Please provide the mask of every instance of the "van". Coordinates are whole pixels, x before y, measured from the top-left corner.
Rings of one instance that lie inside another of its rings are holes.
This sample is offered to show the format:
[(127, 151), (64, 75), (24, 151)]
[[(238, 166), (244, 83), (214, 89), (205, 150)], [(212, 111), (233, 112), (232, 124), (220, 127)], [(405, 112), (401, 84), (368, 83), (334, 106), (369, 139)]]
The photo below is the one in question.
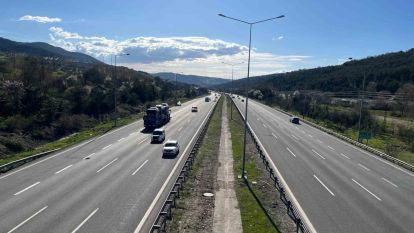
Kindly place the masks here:
[(161, 128), (157, 129), (155, 129), (152, 134), (151, 139), (151, 143), (160, 143), (164, 141), (165, 139), (165, 130)]

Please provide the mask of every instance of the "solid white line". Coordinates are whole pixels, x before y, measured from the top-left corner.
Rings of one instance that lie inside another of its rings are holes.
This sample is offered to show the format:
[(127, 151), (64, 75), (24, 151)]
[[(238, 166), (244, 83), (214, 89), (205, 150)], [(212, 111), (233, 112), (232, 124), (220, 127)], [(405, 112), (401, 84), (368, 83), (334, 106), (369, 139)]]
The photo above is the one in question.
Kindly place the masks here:
[(112, 144), (108, 144), (110, 145), (104, 147), (104, 148), (101, 149), (104, 150), (112, 146)]
[(28, 218), (15, 227), (9, 231), (7, 232), (10, 233), (11, 233), (20, 227), (28, 221), (33, 218), (40, 213), (45, 210), (48, 206), (46, 206), (44, 207)]
[(349, 159), (351, 158), (346, 155), (342, 153), (340, 153), (340, 155), (348, 159)]
[(377, 199), (377, 200), (382, 201), (379, 197), (374, 194), (366, 188), (357, 182), (356, 180), (352, 179), (353, 183), (354, 182), (366, 191)]
[(324, 157), (317, 152), (313, 149), (311, 150), (320, 157), (325, 160), (325, 157)]
[(125, 139), (126, 138), (122, 138), (117, 141), (119, 142)]
[(328, 147), (328, 148), (335, 151), (335, 149), (333, 147), (329, 146)]
[(314, 174), (315, 179), (329, 192), (332, 196), (336, 196), (334, 194), (322, 181)]
[(68, 166), (54, 173), (57, 174), (58, 174), (63, 171), (71, 167), (72, 166), (74, 165), (68, 165)]
[(131, 136), (137, 133), (138, 132), (132, 132), (134, 133), (130, 133), (129, 136)]
[(292, 134), (291, 136), (297, 140), (299, 140), (296, 136)]
[(94, 155), (96, 153), (91, 153), (91, 154), (83, 158), (84, 159), (88, 158)]
[(295, 157), (297, 156), (288, 148), (286, 148), (290, 153), (291, 154)]
[(370, 171), (370, 169), (363, 165), (359, 163), (358, 162), (358, 166), (359, 166), (368, 171)]
[(382, 178), (383, 180), (395, 187), (398, 188), (398, 186), (392, 182), (386, 179), (387, 178)]
[(114, 162), (119, 158), (116, 158), (110, 162), (106, 165), (97, 171), (96, 173), (98, 173)]
[(35, 186), (39, 184), (41, 182), (37, 182), (20, 191), (14, 194), (16, 196), (22, 193)]
[(272, 132), (272, 136), (276, 138), (277, 139), (279, 138), (273, 133)]
[[(149, 208), (148, 208), (135, 230), (134, 233), (140, 233), (142, 228), (147, 220), (150, 214), (164, 191), (171, 179), (173, 175), (178, 168), (185, 156), (181, 156), (180, 157), (176, 163), (159, 191), (155, 197)], [(185, 149), (181, 155), (185, 155), (187, 151), (197, 135), (197, 132), (199, 132), (201, 128), (207, 119), (207, 117), (211, 112), (214, 108), (210, 108), (210, 109), (203, 121), (200, 125), (196, 132), (191, 139), (190, 142)]]
[(144, 163), (143, 161), (143, 164), (138, 167), (132, 174), (133, 177), (148, 161), (147, 159)]
[(76, 231), (79, 230), (92, 216), (100, 209), (98, 208), (96, 209), (91, 213), (90, 213), (88, 217), (82, 221), (80, 225), (73, 230), (72, 233), (78, 232)]
[(74, 147), (68, 149), (64, 151), (58, 153), (52, 156), (46, 158), (42, 160), (27, 166), (17, 170), (9, 173), (6, 175), (0, 177), (0, 180), (5, 178), (16, 173), (31, 167), (48, 160), (55, 157), (72, 150), (82, 146), (94, 140), (90, 140), (88, 141), (87, 141)]

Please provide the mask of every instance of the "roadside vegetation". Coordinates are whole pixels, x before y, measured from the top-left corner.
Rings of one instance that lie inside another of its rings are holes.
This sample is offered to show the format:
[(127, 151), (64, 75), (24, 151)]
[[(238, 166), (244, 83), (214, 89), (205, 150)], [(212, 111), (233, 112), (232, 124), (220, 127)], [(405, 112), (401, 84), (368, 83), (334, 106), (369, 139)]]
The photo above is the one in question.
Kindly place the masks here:
[(223, 101), (221, 97), (213, 114), (206, 133), (196, 156), (195, 162), (188, 178), (180, 194), (180, 198), (176, 199), (177, 208), (173, 209), (173, 216), (172, 221), (167, 224), (167, 232), (187, 232), (191, 233), (204, 232), (212, 232), (214, 213), (214, 205), (215, 201), (214, 197), (203, 197), (204, 192), (215, 193), (218, 162), (219, 149), (221, 130), (221, 121)]
[(117, 112), (121, 122), (130, 122), (142, 116), (147, 107), (156, 103), (166, 102), (171, 105), (175, 103), (176, 98), (180, 100), (190, 99), (207, 93), (207, 89), (194, 87), (184, 84), (177, 84), (162, 80), (149, 74), (118, 66), (115, 80), (114, 67), (101, 63), (89, 63), (75, 62), (68, 60), (17, 54), (0, 54), (0, 163), (5, 163), (38, 152), (59, 147), (63, 147), (102, 133), (110, 129), (114, 110), (114, 89), (117, 96)]
[(286, 210), (283, 203), (279, 202), (279, 195), (276, 189), (272, 187), (271, 181), (267, 172), (258, 154), (250, 135), (248, 135), (246, 150), (246, 174), (250, 189), (241, 177), (243, 145), (243, 138), (244, 128), (243, 121), (235, 106), (233, 106), (233, 120), (230, 120), (230, 112), (232, 101), (227, 96), (228, 100), (228, 115), (231, 134), (234, 162), (233, 166), (236, 183), (236, 193), (240, 209), (243, 231), (246, 232), (268, 233), (275, 232), (293, 232), (294, 227), (292, 222), (286, 214)]

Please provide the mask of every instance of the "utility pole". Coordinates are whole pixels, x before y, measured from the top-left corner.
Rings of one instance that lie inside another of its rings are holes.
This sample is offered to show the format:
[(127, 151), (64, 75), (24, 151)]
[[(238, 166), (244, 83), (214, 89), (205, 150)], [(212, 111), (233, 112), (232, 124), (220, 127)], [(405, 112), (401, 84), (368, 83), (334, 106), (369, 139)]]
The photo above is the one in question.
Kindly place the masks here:
[(362, 97), (360, 93), (360, 106), (359, 113), (358, 130), (358, 142), (360, 142), (360, 136), (362, 135), (360, 135), (362, 114), (363, 103), (365, 95), (364, 96), (365, 82), (366, 76), (366, 72), (364, 71), (363, 81), (362, 88)]
[[(127, 56), (131, 55), (129, 53), (125, 53), (125, 54), (114, 55), (114, 73), (112, 81), (113, 85), (113, 90), (114, 108), (114, 123), (113, 127), (116, 127), (117, 123), (117, 106), (116, 89), (117, 71), (117, 56)], [(112, 54), (111, 56), (111, 65), (112, 63)]]
[[(245, 62), (235, 63), (237, 64), (232, 64), (224, 62), (222, 62), (223, 64), (230, 65), (232, 67), (232, 71), (231, 78), (232, 78), (231, 85), (231, 91), (230, 96), (233, 97), (234, 87), (233, 83), (234, 79), (234, 66), (237, 65), (243, 64)], [(233, 104), (231, 104), (231, 120), (233, 119), (232, 117), (233, 107), (232, 109)]]

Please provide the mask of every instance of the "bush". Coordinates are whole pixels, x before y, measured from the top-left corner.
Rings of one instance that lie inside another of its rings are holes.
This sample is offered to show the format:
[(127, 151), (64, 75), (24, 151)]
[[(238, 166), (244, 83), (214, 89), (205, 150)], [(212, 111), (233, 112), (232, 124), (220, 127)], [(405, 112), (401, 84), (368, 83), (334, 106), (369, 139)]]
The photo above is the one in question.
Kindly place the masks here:
[(93, 126), (94, 122), (94, 120), (86, 115), (82, 114), (78, 114), (80, 115), (65, 115), (59, 118), (55, 124), (55, 136), (58, 137), (66, 135), (73, 132), (78, 131), (83, 128), (87, 128)]
[(10, 150), (14, 152), (18, 152), (23, 151), (24, 147), (23, 146), (20, 142), (13, 140), (6, 140), (3, 142), (6, 147)]
[(7, 118), (0, 124), (0, 129), (4, 130), (8, 132), (14, 132), (24, 130), (31, 126), (32, 122), (32, 119), (23, 117), (24, 116), (19, 115), (15, 115)]

